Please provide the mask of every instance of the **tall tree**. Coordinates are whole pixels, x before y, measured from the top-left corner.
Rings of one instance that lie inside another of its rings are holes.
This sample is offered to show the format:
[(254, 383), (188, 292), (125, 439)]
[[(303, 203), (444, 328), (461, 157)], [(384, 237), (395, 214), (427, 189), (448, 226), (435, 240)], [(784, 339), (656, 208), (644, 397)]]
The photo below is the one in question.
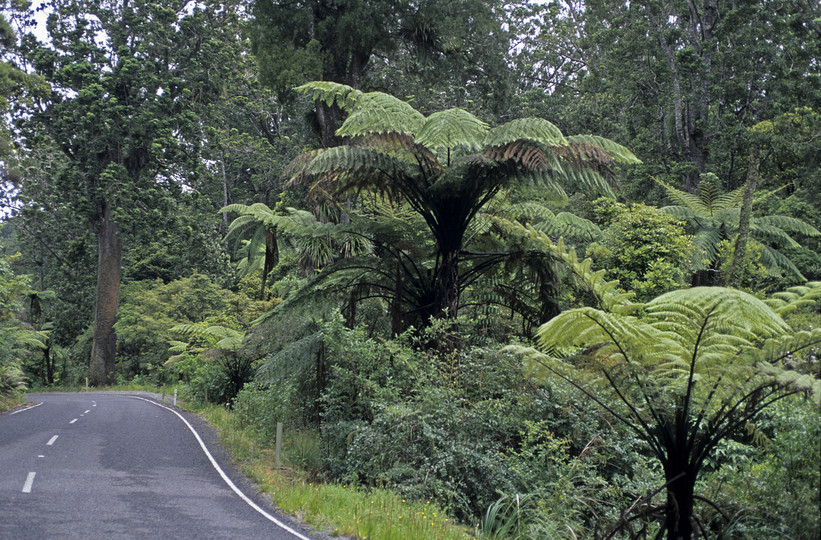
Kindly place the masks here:
[[(424, 1), (420, 2), (388, 2), (368, 0), (324, 0), (310, 1), (258, 0), (254, 3), (252, 31), (254, 52), (260, 63), (262, 81), (274, 88), (281, 102), (294, 98), (293, 88), (310, 80), (327, 80), (361, 89), (370, 71), (375, 75), (367, 83), (388, 90), (392, 73), (407, 83), (401, 71), (412, 68), (416, 74), (429, 72), (427, 60), (448, 58), (435, 75), (425, 77), (440, 91), (448, 93), (453, 84), (438, 84), (444, 80), (452, 82), (452, 74), (459, 71), (464, 77), (457, 86), (490, 88), (489, 81), (502, 82), (508, 73), (502, 64), (507, 48), (507, 35), (503, 29), (500, 3), (495, 1), (460, 0), (449, 2)], [(333, 134), (342, 121), (341, 110), (317, 101), (315, 121), (323, 148), (337, 144)], [(402, 88), (402, 92), (428, 89), (415, 84), (413, 88)], [(494, 72), (494, 77), (484, 77), (489, 66)], [(501, 103), (504, 99), (498, 89), (494, 93)], [(415, 61), (424, 58), (423, 65)]]
[(742, 184), (746, 176), (749, 126), (801, 106), (817, 108), (821, 94), (818, 59), (821, 52), (818, 19), (821, 14), (817, 3), (800, 0), (744, 0), (728, 3), (711, 0), (690, 0), (622, 2), (617, 0), (588, 0), (582, 8), (574, 1), (559, 2), (560, 9), (531, 6), (530, 16), (520, 15), (522, 29), (536, 17), (554, 31), (541, 33), (522, 44), (526, 53), (518, 57), (527, 76), (527, 88), (543, 88), (551, 92), (545, 106), (560, 107), (573, 130), (592, 131), (627, 141), (654, 175), (661, 175), (692, 193), (704, 172), (715, 171), (731, 189)]
[(191, 109), (200, 100), (213, 98), (213, 93), (203, 92), (208, 70), (220, 66), (202, 66), (198, 55), (214, 36), (202, 36), (212, 14), (220, 12), (222, 4), (190, 6), (182, 1), (145, 2), (57, 1), (52, 4), (53, 13), (48, 18), (49, 44), (40, 43), (32, 33), (22, 37), (22, 54), (33, 70), (51, 84), (50, 95), (37, 101), (21, 123), (29, 145), (41, 144), (37, 137), (51, 139), (64, 156), (65, 164), (47, 185), (95, 234), (97, 241), (97, 277), (94, 334), (89, 376), (92, 384), (107, 384), (113, 371), (116, 340), (114, 331), (120, 288), (123, 249), (121, 228), (138, 220), (151, 221), (150, 209), (162, 198), (178, 196), (184, 181), (197, 169), (198, 141), (202, 130)]

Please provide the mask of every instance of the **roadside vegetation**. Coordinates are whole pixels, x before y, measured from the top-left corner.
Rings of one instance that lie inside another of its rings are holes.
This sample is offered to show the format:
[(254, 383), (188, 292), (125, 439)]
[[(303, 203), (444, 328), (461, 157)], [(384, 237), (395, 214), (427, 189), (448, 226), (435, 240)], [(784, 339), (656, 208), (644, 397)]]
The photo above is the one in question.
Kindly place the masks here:
[[(39, 8), (24, 1), (7, 5), (0, 20), (0, 197), (0, 410), (18, 405), (27, 391), (95, 388), (164, 389), (208, 417), (245, 471), (286, 510), (320, 529), (359, 538), (604, 539), (784, 538), (816, 540), (821, 534), (821, 364), (821, 90), (818, 5), (804, 0), (639, 3), (616, 0), (392, 2), (372, 0), (298, 2), (53, 0), (49, 24), (35, 32)], [(278, 422), (284, 426), (282, 467), (272, 462)]]

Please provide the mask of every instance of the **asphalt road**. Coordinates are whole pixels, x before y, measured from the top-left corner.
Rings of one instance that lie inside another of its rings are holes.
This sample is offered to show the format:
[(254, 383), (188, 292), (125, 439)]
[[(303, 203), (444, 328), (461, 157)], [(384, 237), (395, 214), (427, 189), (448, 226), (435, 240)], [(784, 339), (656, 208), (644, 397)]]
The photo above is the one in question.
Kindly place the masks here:
[(311, 538), (303, 528), (275, 512), (226, 461), (216, 445), (207, 443), (206, 427), (192, 415), (180, 413), (140, 397), (106, 393), (29, 395), (29, 401), (41, 405), (0, 415), (0, 539), (196, 539), (257, 539), (288, 540)]

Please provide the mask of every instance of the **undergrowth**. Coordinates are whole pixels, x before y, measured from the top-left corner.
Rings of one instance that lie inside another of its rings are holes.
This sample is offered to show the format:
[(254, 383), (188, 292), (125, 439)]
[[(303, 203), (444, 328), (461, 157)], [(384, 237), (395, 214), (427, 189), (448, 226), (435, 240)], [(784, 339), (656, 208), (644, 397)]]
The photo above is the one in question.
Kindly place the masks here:
[[(240, 427), (230, 411), (218, 406), (200, 406), (189, 404), (188, 408), (197, 411), (218, 430), (222, 442), (244, 473), (258, 485), (262, 491), (270, 495), (274, 503), (283, 511), (294, 516), (315, 529), (331, 534), (371, 540), (403, 540), (414, 538), (445, 540), (467, 540), (475, 537), (468, 529), (455, 523), (432, 501), (410, 501), (391, 491), (380, 489), (364, 489), (342, 484), (327, 484), (316, 481), (309, 472), (302, 470), (292, 462), (301, 460), (302, 452), (288, 447), (289, 433), (285, 432), (283, 448), (283, 466), (276, 469), (274, 451), (258, 443), (246, 428)], [(298, 445), (306, 444), (297, 437)]]

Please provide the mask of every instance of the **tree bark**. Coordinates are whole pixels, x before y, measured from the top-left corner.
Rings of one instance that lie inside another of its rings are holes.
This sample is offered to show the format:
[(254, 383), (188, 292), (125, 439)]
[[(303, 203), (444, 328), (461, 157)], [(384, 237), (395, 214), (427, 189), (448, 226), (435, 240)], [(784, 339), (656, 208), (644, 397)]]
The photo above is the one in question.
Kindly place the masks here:
[(683, 464), (679, 467), (673, 467), (666, 474), (669, 483), (667, 489), (667, 507), (665, 525), (667, 540), (691, 540), (694, 536), (695, 530), (693, 520), (695, 477), (689, 471), (687, 465)]
[(102, 218), (97, 228), (98, 252), (97, 285), (94, 330), (91, 359), (89, 367), (89, 384), (96, 386), (111, 384), (111, 376), (114, 370), (116, 346), (116, 337), (114, 326), (116, 321), (120, 290), (122, 249), (116, 224), (112, 221), (110, 208), (105, 206), (102, 213)]
[(760, 151), (757, 145), (753, 145), (751, 149), (746, 184), (740, 212), (738, 232), (736, 237), (732, 256), (724, 280), (726, 286), (733, 286), (737, 280), (738, 268), (743, 262), (746, 252), (746, 248), (749, 235), (752, 212), (753, 197), (758, 184), (759, 174), (758, 167), (760, 156)]

